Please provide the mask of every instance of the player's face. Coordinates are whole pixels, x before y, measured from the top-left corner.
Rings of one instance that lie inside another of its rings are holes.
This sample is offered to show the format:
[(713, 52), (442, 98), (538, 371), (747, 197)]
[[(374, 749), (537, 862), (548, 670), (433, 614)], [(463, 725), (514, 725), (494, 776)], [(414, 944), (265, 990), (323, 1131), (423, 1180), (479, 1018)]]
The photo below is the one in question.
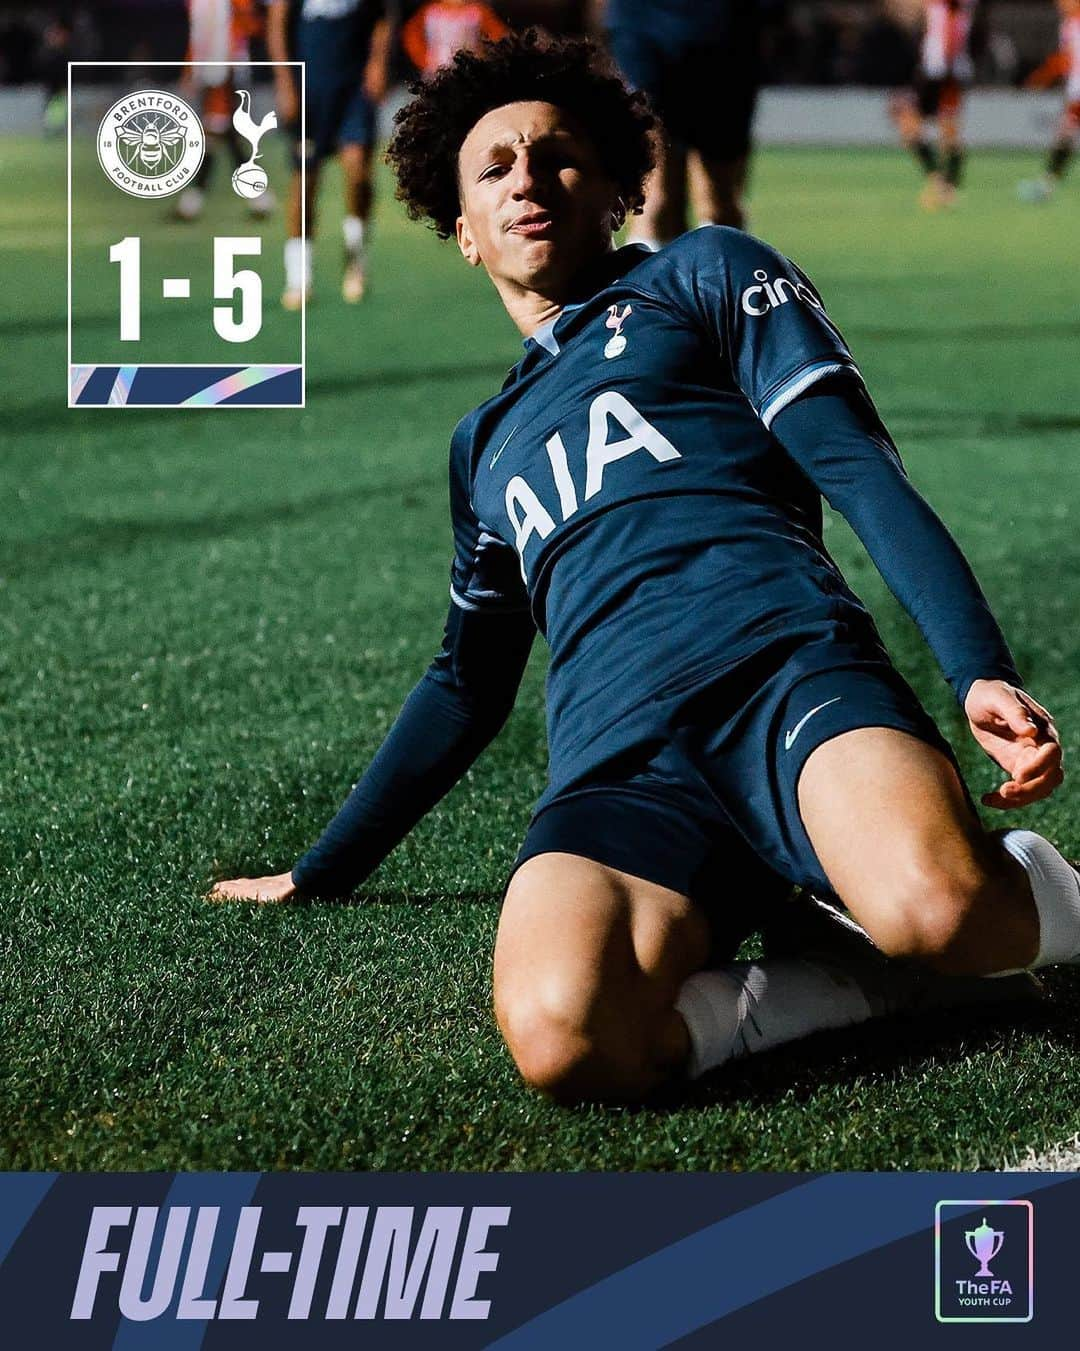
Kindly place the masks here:
[(463, 255), (474, 266), (483, 265), (497, 286), (501, 283), (558, 299), (582, 268), (611, 247), (611, 231), (620, 205), (615, 184), (605, 172), (594, 144), (569, 114), (546, 102), (519, 102), (492, 110), (477, 122), (461, 146), (458, 162), (461, 210), (457, 223), (457, 239)]

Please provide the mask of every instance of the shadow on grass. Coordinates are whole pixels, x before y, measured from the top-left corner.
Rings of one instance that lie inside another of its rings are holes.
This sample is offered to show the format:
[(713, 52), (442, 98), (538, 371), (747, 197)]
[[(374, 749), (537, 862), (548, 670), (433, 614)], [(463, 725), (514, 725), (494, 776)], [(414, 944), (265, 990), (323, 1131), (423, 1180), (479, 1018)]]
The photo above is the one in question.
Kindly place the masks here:
[(827, 1088), (854, 1084), (858, 1080), (891, 1079), (916, 1074), (942, 1062), (1000, 1046), (1003, 1034), (1021, 1033), (1052, 1040), (1061, 1048), (1080, 1053), (1080, 972), (1055, 971), (1044, 978), (1048, 997), (893, 1018), (843, 1031), (821, 1033), (762, 1055), (738, 1062), (708, 1077), (677, 1098), (673, 1094), (652, 1106), (666, 1110), (692, 1106), (771, 1107), (781, 1101), (807, 1102)]
[[(447, 892), (420, 893), (390, 890), (367, 892), (358, 891), (339, 898), (302, 896), (290, 901), (260, 905), (247, 901), (213, 901), (209, 904), (228, 906), (275, 909), (287, 912), (322, 907), (341, 910), (382, 909), (388, 910), (402, 908), (425, 910), (450, 905), (489, 905), (494, 908), (501, 904), (502, 893), (489, 890), (464, 889)], [(206, 894), (218, 880), (246, 875), (238, 864), (238, 871), (223, 873), (206, 882), (202, 899), (208, 899)]]
[(0, 575), (10, 579), (29, 574), (34, 575), (73, 564), (93, 564), (126, 554), (151, 541), (185, 544), (197, 540), (215, 540), (232, 535), (258, 535), (269, 526), (302, 522), (336, 510), (349, 502), (396, 499), (395, 510), (427, 505), (431, 493), (444, 491), (445, 471), (397, 483), (355, 487), (315, 494), (293, 502), (277, 502), (197, 517), (170, 517), (154, 520), (113, 521), (93, 525), (80, 518), (68, 518), (70, 529), (63, 534), (22, 541), (6, 558), (0, 555)]
[(902, 427), (903, 435), (922, 434), (973, 437), (990, 441), (1016, 436), (1080, 430), (1080, 414), (1051, 415), (1034, 413), (982, 412), (964, 408), (917, 407), (894, 405), (883, 408), (883, 416), (887, 424)]
[(853, 324), (844, 325), (844, 331), (848, 337), (876, 341), (914, 341), (922, 344), (955, 341), (999, 341), (1013, 339), (1067, 339), (1080, 337), (1080, 322), (1067, 321), (1049, 324), (1029, 323), (992, 323), (950, 326), (885, 325), (887, 326)]

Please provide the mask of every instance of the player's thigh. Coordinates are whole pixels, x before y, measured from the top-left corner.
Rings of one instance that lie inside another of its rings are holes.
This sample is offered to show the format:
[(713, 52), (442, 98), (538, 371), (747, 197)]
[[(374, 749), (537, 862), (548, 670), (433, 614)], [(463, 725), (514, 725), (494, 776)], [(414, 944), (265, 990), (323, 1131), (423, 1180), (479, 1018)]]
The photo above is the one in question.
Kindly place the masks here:
[(993, 871), (995, 853), (973, 810), (955, 765), (942, 750), (907, 732), (884, 726), (865, 726), (848, 731), (817, 746), (803, 765), (798, 784), (798, 805), (803, 824), (823, 870), (835, 892), (884, 947), (907, 951), (912, 945), (911, 927), (940, 925), (944, 929), (963, 920), (962, 911), (975, 901)]
[(685, 895), (577, 855), (551, 852), (530, 857), (513, 875), (503, 906), (494, 956), (494, 998), (497, 1019), (511, 1046), (535, 1032), (561, 1028), (568, 1034), (604, 1042), (613, 1037), (648, 1037), (648, 1023), (668, 1011), (683, 980), (706, 962), (711, 937), (704, 915)]

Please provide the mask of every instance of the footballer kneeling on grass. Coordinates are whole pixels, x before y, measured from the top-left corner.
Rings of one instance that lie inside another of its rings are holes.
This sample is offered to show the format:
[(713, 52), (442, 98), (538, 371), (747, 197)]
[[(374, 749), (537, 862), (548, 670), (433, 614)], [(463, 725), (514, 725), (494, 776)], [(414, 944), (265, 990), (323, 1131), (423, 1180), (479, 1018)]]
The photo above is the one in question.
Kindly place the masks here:
[[(999, 996), (1031, 979), (982, 980), (1080, 957), (1080, 880), (1050, 842), (1030, 832), (983, 830), (947, 743), (892, 664), (866, 611), (822, 544), (822, 496), (847, 519), (929, 643), (980, 744), (1006, 774), (986, 805), (1010, 809), (1045, 799), (1062, 781), (1060, 744), (1050, 715), (1024, 691), (1006, 643), (960, 550), (909, 481), (849, 352), (807, 276), (769, 247), (733, 228), (703, 227), (658, 252), (611, 245), (649, 172), (652, 115), (587, 42), (555, 41), (531, 32), (455, 58), (399, 114), (390, 153), (405, 204), (486, 273), (524, 339), (524, 354), (499, 393), (464, 418), (452, 436), (449, 472), (455, 548), (444, 642), (366, 772), (314, 847), (284, 875), (219, 882), (212, 896), (263, 901), (348, 895), (463, 775), (505, 723), (537, 628), (551, 647), (547, 693), (550, 783), (537, 805), (504, 898), (494, 959), (494, 1005), (500, 1028), (524, 1080), (561, 1101), (638, 1099), (664, 1083), (824, 1028), (854, 1025), (878, 1013)], [(732, 962), (740, 938), (763, 928), (767, 955), (757, 963)], [(848, 912), (790, 899), (791, 888), (842, 902)]]

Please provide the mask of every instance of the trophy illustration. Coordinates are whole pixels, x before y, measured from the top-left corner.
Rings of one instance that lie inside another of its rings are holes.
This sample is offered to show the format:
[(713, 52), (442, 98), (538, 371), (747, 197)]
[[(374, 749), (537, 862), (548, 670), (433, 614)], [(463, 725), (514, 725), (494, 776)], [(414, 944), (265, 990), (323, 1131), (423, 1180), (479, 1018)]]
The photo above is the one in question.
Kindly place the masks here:
[(1004, 1233), (991, 1228), (984, 1217), (982, 1223), (978, 1228), (965, 1232), (965, 1242), (970, 1253), (980, 1264), (976, 1277), (992, 1277), (993, 1273), (989, 1269), (989, 1262), (999, 1254), (1004, 1241)]

